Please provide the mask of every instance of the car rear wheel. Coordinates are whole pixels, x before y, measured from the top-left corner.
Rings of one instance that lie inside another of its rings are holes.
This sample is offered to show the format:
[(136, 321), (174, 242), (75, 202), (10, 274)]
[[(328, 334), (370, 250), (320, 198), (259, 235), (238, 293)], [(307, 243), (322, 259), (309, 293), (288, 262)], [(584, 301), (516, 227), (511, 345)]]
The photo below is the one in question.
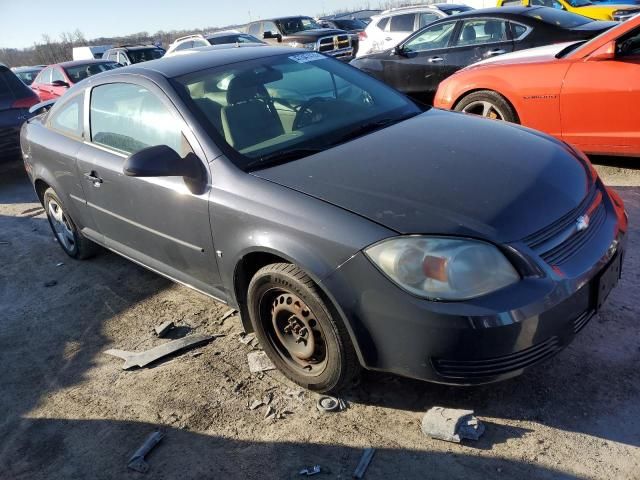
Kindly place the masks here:
[(488, 118), (515, 123), (519, 123), (518, 115), (510, 104), (503, 96), (496, 92), (488, 90), (484, 90), (471, 93), (460, 100), (453, 110), (481, 116)]
[(339, 318), (335, 318), (312, 279), (298, 267), (292, 264), (280, 263), (266, 266), (259, 270), (250, 282), (247, 298), (251, 322), (260, 343), (276, 367), (292, 381), (308, 389), (319, 392), (337, 391), (347, 386), (359, 372), (360, 366), (346, 329)]
[(97, 245), (82, 235), (76, 226), (57, 194), (52, 188), (48, 188), (44, 193), (44, 205), (48, 220), (56, 239), (64, 251), (71, 257), (77, 259), (83, 259), (88, 258), (96, 253), (97, 249)]

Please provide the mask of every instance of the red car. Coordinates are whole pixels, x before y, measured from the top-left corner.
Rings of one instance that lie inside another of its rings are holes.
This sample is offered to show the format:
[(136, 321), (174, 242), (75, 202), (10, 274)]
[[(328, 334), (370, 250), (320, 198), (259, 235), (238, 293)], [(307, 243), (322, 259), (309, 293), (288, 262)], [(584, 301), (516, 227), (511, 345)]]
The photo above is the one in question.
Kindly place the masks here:
[(588, 153), (594, 154), (640, 156), (640, 14), (587, 42), (560, 47), (558, 51), (551, 51), (553, 46), (501, 56), (487, 63), (483, 62), (463, 69), (440, 84), (434, 102), (435, 106), (514, 122), (549, 133)]
[(81, 61), (72, 61), (51, 65), (40, 72), (31, 85), (31, 87), (39, 97), (41, 101), (55, 99), (64, 94), (68, 88), (89, 76), (119, 67), (120, 65), (115, 62), (107, 60), (85, 60)]

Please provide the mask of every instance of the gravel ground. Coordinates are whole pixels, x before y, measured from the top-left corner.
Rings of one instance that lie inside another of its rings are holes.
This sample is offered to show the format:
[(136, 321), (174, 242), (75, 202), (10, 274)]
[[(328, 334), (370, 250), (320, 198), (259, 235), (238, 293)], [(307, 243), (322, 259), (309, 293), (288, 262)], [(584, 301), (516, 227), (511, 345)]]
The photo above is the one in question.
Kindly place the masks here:
[[(127, 460), (149, 433), (160, 427), (166, 429), (166, 439), (149, 455), (150, 471), (145, 477), (155, 479), (256, 478), (299, 478), (298, 469), (319, 463), (327, 473), (316, 478), (350, 478), (364, 447), (372, 446), (378, 449), (365, 478), (494, 479), (640, 479), (640, 337), (638, 333), (640, 270), (638, 231), (640, 223), (640, 173), (638, 159), (594, 159), (605, 182), (618, 188), (629, 209), (631, 232), (623, 279), (602, 310), (568, 348), (551, 360), (528, 371), (524, 376), (499, 384), (473, 388), (451, 388), (369, 372), (345, 396), (349, 409), (336, 414), (319, 414), (314, 396), (295, 387), (275, 371), (251, 376), (245, 358), (253, 347), (240, 342), (241, 325), (237, 317), (221, 322), (225, 307), (106, 252), (85, 263), (69, 260), (55, 242), (43, 212), (21, 168), (0, 171), (0, 325), (0, 479), (81, 479), (144, 478), (126, 468)], [(222, 335), (206, 346), (146, 369), (123, 372), (121, 360), (102, 354), (107, 349), (143, 350), (164, 342), (151, 335), (152, 326), (171, 319), (176, 323), (175, 337), (192, 332)], [(420, 431), (421, 416), (432, 405), (474, 409), (487, 428), (479, 442), (456, 445), (425, 438)], [(250, 411), (252, 401), (265, 398), (284, 418), (265, 421), (266, 406)]]

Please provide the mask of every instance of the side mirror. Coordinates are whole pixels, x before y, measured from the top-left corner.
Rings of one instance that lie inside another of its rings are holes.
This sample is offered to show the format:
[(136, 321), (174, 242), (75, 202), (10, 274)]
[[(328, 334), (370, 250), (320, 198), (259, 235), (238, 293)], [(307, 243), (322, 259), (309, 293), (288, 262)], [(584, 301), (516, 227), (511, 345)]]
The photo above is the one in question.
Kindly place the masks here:
[(281, 39), (281, 35), (278, 33), (274, 33), (270, 31), (266, 31), (265, 33), (264, 31), (263, 38), (266, 39), (277, 39), (279, 42)]
[(391, 54), (393, 55), (402, 56), (407, 56), (407, 53), (403, 45), (397, 45), (391, 50)]
[(588, 58), (589, 61), (600, 61), (613, 60), (615, 57), (616, 48), (616, 44), (614, 40), (612, 40), (603, 45), (591, 54)]
[(184, 159), (173, 149), (165, 145), (157, 145), (139, 151), (129, 156), (126, 160), (123, 167), (123, 171), (126, 176), (139, 177), (161, 177), (178, 176), (183, 177), (187, 186), (192, 193), (196, 194), (200, 194), (204, 193), (206, 186), (206, 170), (202, 163), (196, 155), (190, 152)]
[(62, 87), (69, 88), (69, 84), (66, 82), (62, 80), (55, 80), (50, 84), (57, 87)]

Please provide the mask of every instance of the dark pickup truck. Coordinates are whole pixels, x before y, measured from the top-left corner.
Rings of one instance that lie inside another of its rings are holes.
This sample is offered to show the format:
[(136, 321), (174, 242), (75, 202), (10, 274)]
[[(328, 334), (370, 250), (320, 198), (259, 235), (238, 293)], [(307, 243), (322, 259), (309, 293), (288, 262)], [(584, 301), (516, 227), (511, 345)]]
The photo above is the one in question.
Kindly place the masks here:
[(358, 47), (358, 37), (343, 30), (324, 28), (310, 17), (296, 16), (262, 20), (250, 23), (247, 27), (246, 32), (262, 39), (266, 42), (273, 45), (307, 49), (313, 51), (326, 54), (341, 60), (349, 60), (355, 57)]

